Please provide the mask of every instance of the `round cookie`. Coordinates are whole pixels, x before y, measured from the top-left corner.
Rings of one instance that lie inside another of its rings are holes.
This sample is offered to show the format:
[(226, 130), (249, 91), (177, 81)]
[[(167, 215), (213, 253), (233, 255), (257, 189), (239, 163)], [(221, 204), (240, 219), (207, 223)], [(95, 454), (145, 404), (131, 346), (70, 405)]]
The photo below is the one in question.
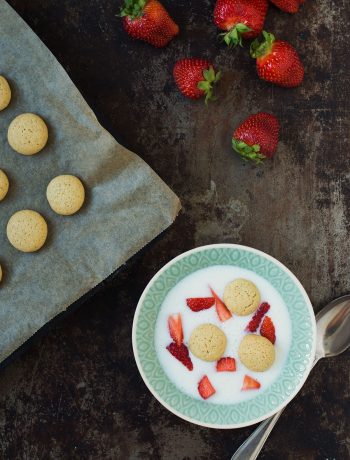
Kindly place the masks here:
[(58, 214), (67, 216), (76, 213), (83, 205), (85, 198), (85, 191), (82, 182), (76, 177), (72, 175), (61, 175), (52, 179), (47, 188), (46, 196), (52, 210)]
[(249, 334), (244, 337), (241, 342), (238, 349), (238, 354), (241, 361), (246, 367), (252, 371), (259, 372), (263, 372), (271, 367), (275, 360), (275, 347), (269, 340), (264, 337), (257, 335), (253, 334)]
[(11, 90), (8, 82), (5, 77), (4, 77), (0, 75), (0, 111), (4, 110), (9, 104), (11, 99)]
[(34, 252), (40, 249), (44, 244), (46, 240), (48, 231), (47, 225), (45, 220), (38, 212), (30, 210), (21, 210), (12, 215), (7, 225), (7, 236), (10, 243), (18, 250), (24, 252)]
[(192, 331), (189, 342), (189, 347), (191, 351), (196, 357), (205, 361), (215, 361), (221, 358), (225, 352), (227, 341), (226, 335), (216, 326), (212, 324), (201, 324)]
[(244, 316), (249, 315), (256, 311), (260, 303), (260, 294), (258, 289), (255, 284), (248, 280), (244, 279), (237, 279), (226, 285), (224, 292), (224, 302), (229, 310), (233, 313), (239, 316)]
[(45, 146), (48, 140), (48, 129), (43, 119), (37, 115), (30, 113), (25, 113), (16, 117), (11, 123), (8, 129), (8, 141), (11, 147), (17, 152), (24, 155), (33, 155), (41, 151)]
[(8, 192), (9, 188), (9, 181), (5, 173), (0, 168), (0, 201), (2, 201), (4, 199)]

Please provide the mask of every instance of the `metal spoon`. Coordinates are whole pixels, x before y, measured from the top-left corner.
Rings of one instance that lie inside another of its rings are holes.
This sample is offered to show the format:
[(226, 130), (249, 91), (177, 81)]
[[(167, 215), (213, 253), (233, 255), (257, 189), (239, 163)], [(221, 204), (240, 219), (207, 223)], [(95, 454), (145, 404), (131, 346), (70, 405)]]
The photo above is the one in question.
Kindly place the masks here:
[[(346, 295), (331, 302), (316, 315), (317, 325), (316, 352), (315, 359), (313, 366), (321, 359), (336, 356), (344, 352), (350, 346), (350, 295)], [(238, 449), (231, 458), (231, 460), (255, 460), (258, 456), (268, 437), (284, 409), (284, 408), (277, 413), (260, 424), (255, 430)]]

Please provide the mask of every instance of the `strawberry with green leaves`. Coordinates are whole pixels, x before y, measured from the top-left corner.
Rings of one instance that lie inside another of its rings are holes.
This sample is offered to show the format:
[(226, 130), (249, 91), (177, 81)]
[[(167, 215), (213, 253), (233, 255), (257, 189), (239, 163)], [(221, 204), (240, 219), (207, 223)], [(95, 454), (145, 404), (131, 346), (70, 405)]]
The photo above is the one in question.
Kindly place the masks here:
[(178, 60), (175, 65), (173, 71), (173, 76), (178, 87), (182, 94), (191, 99), (198, 99), (205, 96), (205, 104), (210, 100), (214, 100), (213, 93), (213, 87), (221, 77), (221, 71), (215, 72), (214, 66), (207, 60), (195, 58), (183, 58), (185, 59)]
[(167, 45), (173, 37), (179, 33), (179, 28), (162, 5), (158, 0), (125, 0), (124, 5), (121, 9), (120, 16), (123, 17), (123, 24), (126, 31), (130, 36), (136, 39), (142, 40), (156, 47), (163, 47)]
[(220, 35), (228, 46), (234, 46), (238, 45), (242, 46), (242, 38), (249, 39), (257, 37), (262, 31), (268, 7), (268, 0), (217, 0), (214, 11), (214, 22), (217, 27), (225, 32)]
[(270, 0), (273, 4), (283, 11), (289, 13), (294, 13), (298, 12), (300, 5), (304, 3), (306, 1), (304, 0)]
[(263, 30), (263, 40), (261, 44), (257, 38), (251, 45), (250, 52), (252, 57), (256, 59), (256, 66), (258, 74), (261, 79), (280, 86), (290, 88), (299, 86), (302, 82), (304, 77), (304, 67), (295, 48), (286, 41), (276, 40), (274, 35)]
[(276, 153), (279, 137), (279, 121), (275, 116), (264, 112), (259, 112), (259, 113), (251, 115), (234, 131), (232, 141), (232, 148), (245, 160), (249, 160), (260, 164), (265, 158), (270, 158)]

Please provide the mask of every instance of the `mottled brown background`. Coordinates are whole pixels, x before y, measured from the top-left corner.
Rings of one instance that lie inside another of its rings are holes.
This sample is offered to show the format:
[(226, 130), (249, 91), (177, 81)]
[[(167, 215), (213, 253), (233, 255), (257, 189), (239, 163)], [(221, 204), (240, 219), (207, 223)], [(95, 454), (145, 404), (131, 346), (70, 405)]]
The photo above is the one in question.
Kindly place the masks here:
[[(163, 264), (181, 252), (202, 244), (218, 242), (235, 242), (249, 245), (270, 253), (288, 266), (302, 281), (317, 311), (333, 297), (350, 292), (350, 248), (349, 53), (350, 4), (347, 0), (308, 0), (298, 15), (290, 16), (270, 7), (266, 28), (296, 45), (306, 66), (306, 78), (302, 88), (286, 91), (258, 81), (247, 49), (228, 50), (216, 40), (217, 31), (210, 20), (215, 1), (162, 0), (181, 27), (181, 35), (162, 51), (131, 40), (124, 34), (117, 16), (119, 2), (110, 0), (11, 0), (10, 4), (18, 11), (58, 58), (106, 128), (118, 139), (148, 162), (182, 199), (183, 211), (173, 226), (132, 261), (74, 312), (54, 326), (0, 372), (0, 449), (2, 459), (227, 459), (254, 428), (231, 431), (217, 431), (193, 426), (168, 413), (150, 394), (140, 378), (133, 359), (130, 339), (133, 314), (139, 297), (147, 282)], [(286, 411), (261, 455), (262, 459), (350, 460), (350, 412), (349, 351), (340, 357), (320, 363), (301, 392)], [(243, 164), (230, 150), (230, 135), (235, 125), (247, 114), (261, 109), (274, 112), (283, 121), (278, 155), (262, 167)], [(219, 101), (206, 108), (202, 103), (185, 100), (177, 91), (171, 77), (171, 69), (176, 59), (185, 56), (210, 57), (224, 72), (218, 91)]]

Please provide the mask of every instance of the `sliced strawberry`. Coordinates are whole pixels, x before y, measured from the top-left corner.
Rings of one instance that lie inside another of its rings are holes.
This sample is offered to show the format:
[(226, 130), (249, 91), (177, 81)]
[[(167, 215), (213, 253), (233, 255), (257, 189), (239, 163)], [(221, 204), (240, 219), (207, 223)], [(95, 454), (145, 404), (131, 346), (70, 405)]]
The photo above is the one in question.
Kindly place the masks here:
[(256, 332), (259, 327), (262, 320), (262, 319), (269, 310), (270, 306), (267, 302), (263, 302), (260, 306), (247, 326), (245, 330), (248, 332), (252, 332), (252, 333)]
[(175, 341), (178, 346), (180, 346), (183, 341), (183, 332), (181, 316), (180, 314), (174, 314), (169, 316), (168, 321), (168, 325), (171, 338)]
[(228, 310), (224, 303), (218, 296), (212, 288), (210, 288), (212, 294), (215, 299), (215, 302), (216, 310), (220, 320), (223, 322), (231, 318), (232, 316), (231, 312)]
[(266, 316), (264, 319), (260, 329), (260, 335), (266, 338), (273, 344), (274, 344), (276, 340), (275, 329), (273, 322), (269, 316)]
[(258, 389), (262, 386), (261, 385), (258, 381), (247, 375), (245, 375), (242, 388), (241, 387), (241, 391), (252, 390)]
[(203, 399), (207, 399), (217, 392), (216, 391), (209, 380), (207, 376), (204, 376), (200, 381), (198, 385), (198, 391), (200, 395)]
[(190, 298), (186, 299), (187, 306), (193, 311), (195, 312), (199, 312), (199, 311), (211, 308), (215, 303), (215, 298), (213, 297), (205, 297), (201, 298)]
[(234, 358), (229, 357), (226, 357), (222, 358), (217, 362), (216, 367), (217, 372), (232, 372), (236, 371), (236, 362)]
[(182, 343), (182, 344), (178, 345), (174, 342), (172, 342), (166, 347), (169, 352), (186, 367), (190, 371), (194, 370), (193, 369), (193, 364), (189, 355), (189, 352), (187, 346)]

